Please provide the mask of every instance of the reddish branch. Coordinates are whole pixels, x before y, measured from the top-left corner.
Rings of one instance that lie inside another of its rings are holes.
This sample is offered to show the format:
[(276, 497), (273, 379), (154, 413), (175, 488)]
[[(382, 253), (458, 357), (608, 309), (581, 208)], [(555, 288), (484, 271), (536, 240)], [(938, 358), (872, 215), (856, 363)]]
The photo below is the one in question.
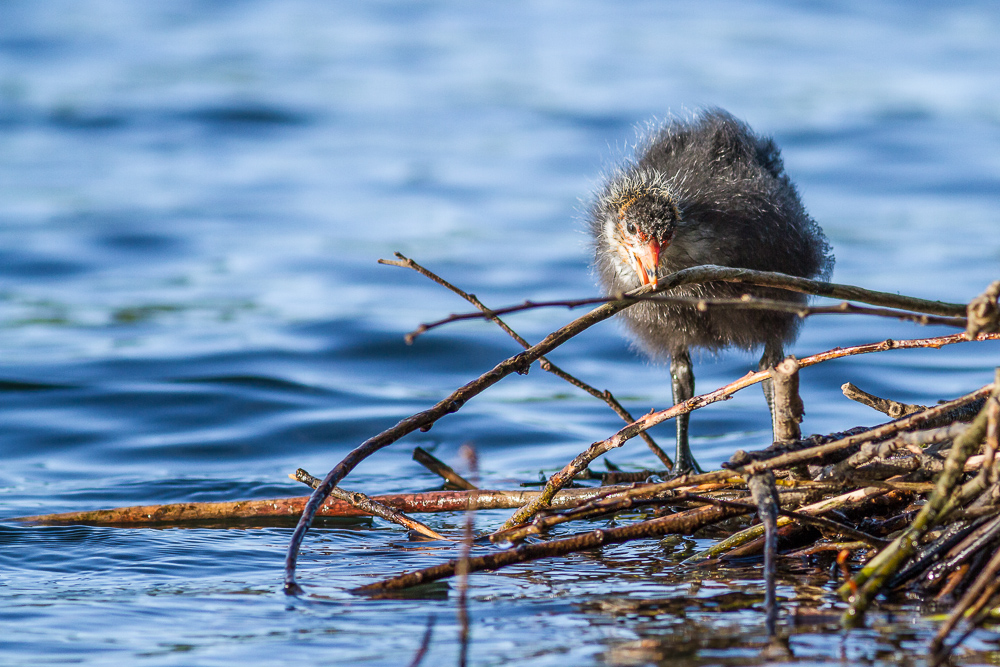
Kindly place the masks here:
[[(744, 508), (722, 507), (713, 505), (612, 529), (598, 529), (566, 538), (542, 543), (527, 544), (514, 548), (468, 559), (468, 573), (495, 569), (511, 564), (564, 555), (575, 552), (642, 538), (657, 537), (671, 533), (689, 534), (702, 527), (728, 517), (740, 515), (752, 511)], [(443, 564), (405, 574), (354, 589), (352, 593), (373, 595), (406, 588), (453, 576), (459, 563), (459, 558)]]
[[(287, 519), (300, 516), (308, 497), (297, 497), (247, 501), (184, 503), (143, 506), (21, 517), (15, 520), (45, 524), (134, 525), (175, 524), (188, 522), (225, 521), (245, 522)], [(538, 495), (539, 491), (522, 491), (478, 490), (474, 491), (439, 491), (420, 493), (373, 496), (372, 499), (401, 512), (418, 513), (463, 511), (470, 509), (470, 498), (474, 497), (477, 509), (513, 509), (526, 503)], [(564, 509), (609, 492), (609, 487), (569, 489), (559, 493), (553, 504)], [(358, 517), (370, 515), (345, 501), (330, 499), (321, 505), (317, 515), (323, 517)]]

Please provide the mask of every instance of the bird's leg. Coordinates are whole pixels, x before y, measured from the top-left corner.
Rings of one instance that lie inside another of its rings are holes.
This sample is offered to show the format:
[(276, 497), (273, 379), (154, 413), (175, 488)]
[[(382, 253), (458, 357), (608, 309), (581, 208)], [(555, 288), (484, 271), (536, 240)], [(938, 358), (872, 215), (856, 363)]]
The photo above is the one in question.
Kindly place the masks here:
[[(687, 400), (694, 396), (694, 376), (689, 351), (685, 348), (671, 354), (670, 370), (672, 384), (672, 395), (675, 405)], [(676, 416), (677, 439), (675, 461), (673, 471), (675, 475), (685, 474), (691, 472), (700, 473), (701, 471), (690, 450), (688, 436), (689, 413)]]
[[(758, 370), (765, 371), (775, 366), (784, 359), (784, 352), (782, 342), (769, 342), (765, 344), (764, 352), (758, 366)], [(769, 409), (771, 415), (772, 429), (772, 441), (776, 440), (776, 420), (773, 381), (769, 378), (762, 381), (762, 387)]]

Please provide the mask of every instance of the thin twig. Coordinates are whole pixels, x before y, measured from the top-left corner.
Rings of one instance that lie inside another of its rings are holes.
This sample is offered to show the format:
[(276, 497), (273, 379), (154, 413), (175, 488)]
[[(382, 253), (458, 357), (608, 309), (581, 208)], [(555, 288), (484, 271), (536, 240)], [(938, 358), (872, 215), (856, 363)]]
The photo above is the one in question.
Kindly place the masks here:
[(765, 532), (764, 563), (765, 595), (765, 626), (769, 637), (775, 637), (778, 610), (776, 596), (777, 523), (779, 504), (774, 475), (770, 469), (751, 472), (747, 477), (747, 484), (757, 508), (759, 517)]
[[(524, 348), (529, 348), (530, 344), (507, 324), (497, 316), (497, 312), (488, 308), (473, 294), (469, 294), (410, 258), (395, 252), (398, 261), (379, 259), (377, 263), (411, 269), (451, 291), (478, 308), (483, 317), (490, 319)], [(617, 415), (627, 423), (633, 422), (634, 418), (617, 400), (609, 390), (601, 391), (577, 378), (554, 364), (544, 356), (538, 359), (541, 369), (551, 373), (596, 398), (602, 400), (614, 410)], [(672, 470), (673, 464), (670, 458), (648, 433), (644, 433), (640, 436), (652, 452), (668, 470)], [(413, 342), (414, 336), (411, 332), (405, 339), (408, 344)]]
[(845, 397), (868, 406), (892, 418), (898, 418), (926, 409), (927, 406), (912, 404), (905, 404), (889, 399), (878, 397), (862, 390), (852, 383), (848, 382), (840, 387)]
[[(432, 539), (451, 541), (428, 526), (407, 516), (401, 512), (377, 501), (360, 492), (349, 491), (336, 487), (331, 491), (330, 496), (347, 502), (360, 510), (412, 530)], [(290, 474), (289, 477), (315, 489), (322, 481), (299, 467), (294, 474)]]
[[(533, 362), (582, 331), (626, 308), (628, 304), (606, 304), (560, 328), (532, 347), (499, 363), (492, 369), (471, 382), (459, 388), (430, 408), (400, 421), (395, 426), (367, 440), (353, 450), (336, 466), (331, 470), (310, 497), (290, 540), (285, 559), (284, 590), (286, 594), (295, 595), (303, 592), (295, 580), (296, 563), (301, 544), (319, 508), (332, 489), (359, 464), (374, 453), (417, 430), (427, 430), (440, 418), (458, 411), (469, 400), (512, 373), (524, 373)], [(648, 291), (649, 286), (644, 286), (635, 292)]]
[[(632, 302), (643, 300), (667, 300), (673, 303), (688, 303), (693, 306), (706, 308), (711, 304), (777, 310), (796, 313), (818, 312), (814, 309), (785, 302), (750, 298), (746, 299), (712, 300), (682, 297), (670, 297), (662, 294), (681, 285), (720, 281), (772, 287), (818, 296), (850, 300), (909, 312), (910, 314), (861, 308), (850, 304), (840, 304), (825, 312), (853, 312), (904, 318), (927, 324), (944, 324), (967, 327), (966, 317), (969, 311), (969, 305), (933, 301), (865, 289), (854, 286), (807, 279), (779, 273), (709, 265), (701, 265), (676, 272), (660, 278), (658, 288), (651, 292), (620, 294), (611, 297), (543, 302), (527, 301), (519, 305), (477, 313), (456, 314), (437, 322), (421, 326), (410, 335), (415, 336), (442, 324), (467, 319), (477, 319), (542, 307), (577, 307), (626, 300)], [(932, 320), (913, 319), (912, 313), (918, 313), (945, 316), (945, 320)], [(976, 304), (988, 297), (983, 295), (972, 301)], [(980, 330), (993, 331), (987, 325)], [(994, 311), (996, 298), (993, 294)], [(380, 260), (383, 264), (393, 262)]]
[[(626, 489), (610, 491), (577, 506), (555, 513), (538, 514), (530, 523), (495, 532), (489, 535), (490, 541), (497, 544), (504, 543), (519, 544), (532, 535), (539, 535), (557, 525), (571, 521), (588, 519), (645, 505), (671, 506), (681, 504), (689, 504), (692, 500), (702, 502), (715, 502), (702, 495), (691, 495), (693, 490), (705, 491), (721, 488), (726, 485), (705, 485), (663, 491), (666, 482), (647, 484), (638, 484)], [(753, 511), (753, 507), (748, 505), (748, 510)]]
[[(495, 319), (499, 316), (537, 309), (559, 307), (571, 309), (603, 303), (622, 301), (629, 303), (647, 302), (689, 305), (702, 312), (718, 308), (727, 308), (791, 313), (802, 319), (815, 315), (828, 314), (848, 314), (873, 316), (912, 322), (922, 325), (939, 325), (967, 329), (967, 319), (963, 317), (951, 317), (932, 315), (895, 309), (866, 307), (844, 302), (828, 306), (808, 306), (778, 300), (758, 298), (745, 295), (740, 298), (705, 298), (651, 294), (641, 296), (627, 297), (623, 295), (566, 300), (544, 301), (540, 302), (528, 300), (520, 304), (475, 312), (455, 313), (435, 321), (422, 324), (405, 336), (406, 342), (411, 343), (418, 337), (434, 329), (456, 322), (483, 319)], [(741, 280), (736, 282), (754, 284), (752, 280)]]
[(446, 480), (456, 487), (467, 490), (475, 490), (477, 487), (457, 473), (456, 471), (420, 447), (416, 447), (413, 452), (412, 456), (413, 460), (419, 463), (432, 472), (433, 472)]
[[(132, 506), (11, 518), (17, 521), (45, 525), (136, 526), (200, 524), (223, 525), (234, 523), (260, 525), (295, 520), (301, 515), (308, 500), (307, 496), (216, 502), (187, 502), (156, 505)], [(524, 505), (540, 493), (535, 490), (480, 490), (474, 491), (437, 491), (379, 495), (372, 499), (392, 508), (409, 513), (461, 512), (467, 510), (474, 494), (479, 509), (510, 510)], [(557, 508), (568, 508), (607, 493), (615, 488), (629, 488), (625, 486), (565, 489), (558, 494), (551, 504)], [(371, 515), (347, 502), (330, 498), (322, 505), (317, 515), (325, 518), (366, 517)]]

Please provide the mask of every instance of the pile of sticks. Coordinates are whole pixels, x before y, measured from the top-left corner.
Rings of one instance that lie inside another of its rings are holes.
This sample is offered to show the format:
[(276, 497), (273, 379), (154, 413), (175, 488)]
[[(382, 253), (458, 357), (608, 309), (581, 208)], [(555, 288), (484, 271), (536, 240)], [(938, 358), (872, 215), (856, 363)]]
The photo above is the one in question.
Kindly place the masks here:
[[(377, 596), (456, 575), (463, 597), (468, 573), (634, 540), (693, 533), (728, 518), (756, 516), (757, 520), (684, 564), (763, 553), (767, 630), (776, 637), (779, 612), (774, 589), (778, 554), (802, 558), (833, 551), (845, 577), (840, 593), (848, 604), (841, 621), (848, 628), (859, 624), (876, 596), (904, 591), (955, 604), (931, 645), (935, 664), (943, 659), (1000, 604), (1000, 464), (997, 454), (1000, 417), (1000, 368), (994, 380), (965, 395), (933, 406), (908, 405), (867, 394), (848, 383), (844, 394), (886, 414), (891, 420), (878, 426), (804, 438), (799, 429), (804, 407), (798, 393), (799, 369), (841, 357), (909, 348), (934, 348), (973, 341), (1000, 340), (1000, 280), (968, 304), (943, 303), (770, 273), (720, 267), (696, 267), (661, 278), (655, 294), (650, 285), (612, 299), (523, 305), (496, 311), (399, 253), (396, 259), (379, 262), (415, 270), (474, 304), (478, 313), (456, 315), (416, 329), (409, 340), (437, 326), (475, 316), (492, 320), (525, 348), (426, 410), (363, 442), (321, 480), (299, 470), (293, 477), (315, 489), (308, 500), (247, 501), (209, 509), (187, 504), (29, 517), (30, 521), (122, 524), (233, 518), (246, 520), (301, 513), (285, 561), (285, 592), (303, 593), (295, 578), (297, 554), (315, 516), (366, 514), (379, 516), (434, 539), (449, 539), (406, 514), (414, 512), (517, 508), (510, 518), (487, 538), (501, 547), (473, 557), (471, 522), (459, 539), (459, 556), (445, 563), (355, 588), (357, 594)], [(721, 280), (769, 286), (865, 303), (807, 307), (750, 299), (695, 302), (698, 308), (734, 307), (791, 309), (802, 317), (820, 313), (858, 313), (962, 328), (957, 334), (912, 340), (888, 340), (784, 360), (775, 368), (746, 375), (723, 387), (636, 419), (608, 392), (594, 388), (552, 364), (544, 355), (580, 332), (643, 299), (677, 299), (660, 294), (682, 284)], [(608, 404), (627, 424), (615, 434), (590, 446), (550, 477), (540, 492), (483, 490), (420, 450), (414, 455), (460, 490), (370, 498), (337, 486), (360, 462), (415, 430), (425, 430), (509, 374), (526, 372), (534, 362)], [(646, 432), (651, 426), (726, 398), (769, 377), (775, 385), (776, 441), (763, 451), (737, 452), (721, 470), (670, 478), (671, 460)], [(552, 305), (575, 307), (600, 301), (601, 305), (532, 346), (499, 318), (505, 312)], [(599, 457), (638, 435), (664, 464), (661, 471), (603, 474), (603, 486), (565, 489), (574, 480), (598, 477), (587, 467)], [(625, 524), (544, 540), (554, 526), (616, 514), (642, 506), (643, 516)]]

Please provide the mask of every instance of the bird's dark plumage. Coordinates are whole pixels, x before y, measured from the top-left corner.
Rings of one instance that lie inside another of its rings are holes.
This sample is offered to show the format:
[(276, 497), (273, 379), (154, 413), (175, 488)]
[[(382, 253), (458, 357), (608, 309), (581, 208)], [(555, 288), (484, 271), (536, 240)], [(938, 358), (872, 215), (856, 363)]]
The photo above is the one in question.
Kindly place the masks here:
[[(755, 134), (749, 127), (723, 110), (710, 110), (689, 121), (670, 121), (641, 142), (634, 157), (609, 177), (590, 209), (590, 228), (595, 248), (594, 267), (607, 294), (624, 292), (656, 280), (657, 271), (662, 275), (693, 266), (710, 264), (777, 272), (809, 278), (828, 277), (834, 263), (828, 243), (819, 226), (809, 217), (784, 169), (779, 150), (773, 140)], [(688, 348), (697, 347), (715, 350), (732, 346), (744, 349), (764, 347), (763, 368), (781, 360), (783, 346), (797, 334), (798, 318), (792, 314), (750, 309), (712, 309), (702, 313), (692, 306), (644, 302), (626, 309), (621, 315), (641, 346), (650, 356), (670, 356), (675, 401), (686, 400), (694, 391)], [(804, 304), (803, 294), (726, 282), (677, 287), (667, 294), (703, 298), (736, 298), (743, 294)], [(678, 422), (678, 456), (691, 457), (686, 451), (686, 417)], [(682, 469), (689, 466), (685, 460), (677, 462)]]

